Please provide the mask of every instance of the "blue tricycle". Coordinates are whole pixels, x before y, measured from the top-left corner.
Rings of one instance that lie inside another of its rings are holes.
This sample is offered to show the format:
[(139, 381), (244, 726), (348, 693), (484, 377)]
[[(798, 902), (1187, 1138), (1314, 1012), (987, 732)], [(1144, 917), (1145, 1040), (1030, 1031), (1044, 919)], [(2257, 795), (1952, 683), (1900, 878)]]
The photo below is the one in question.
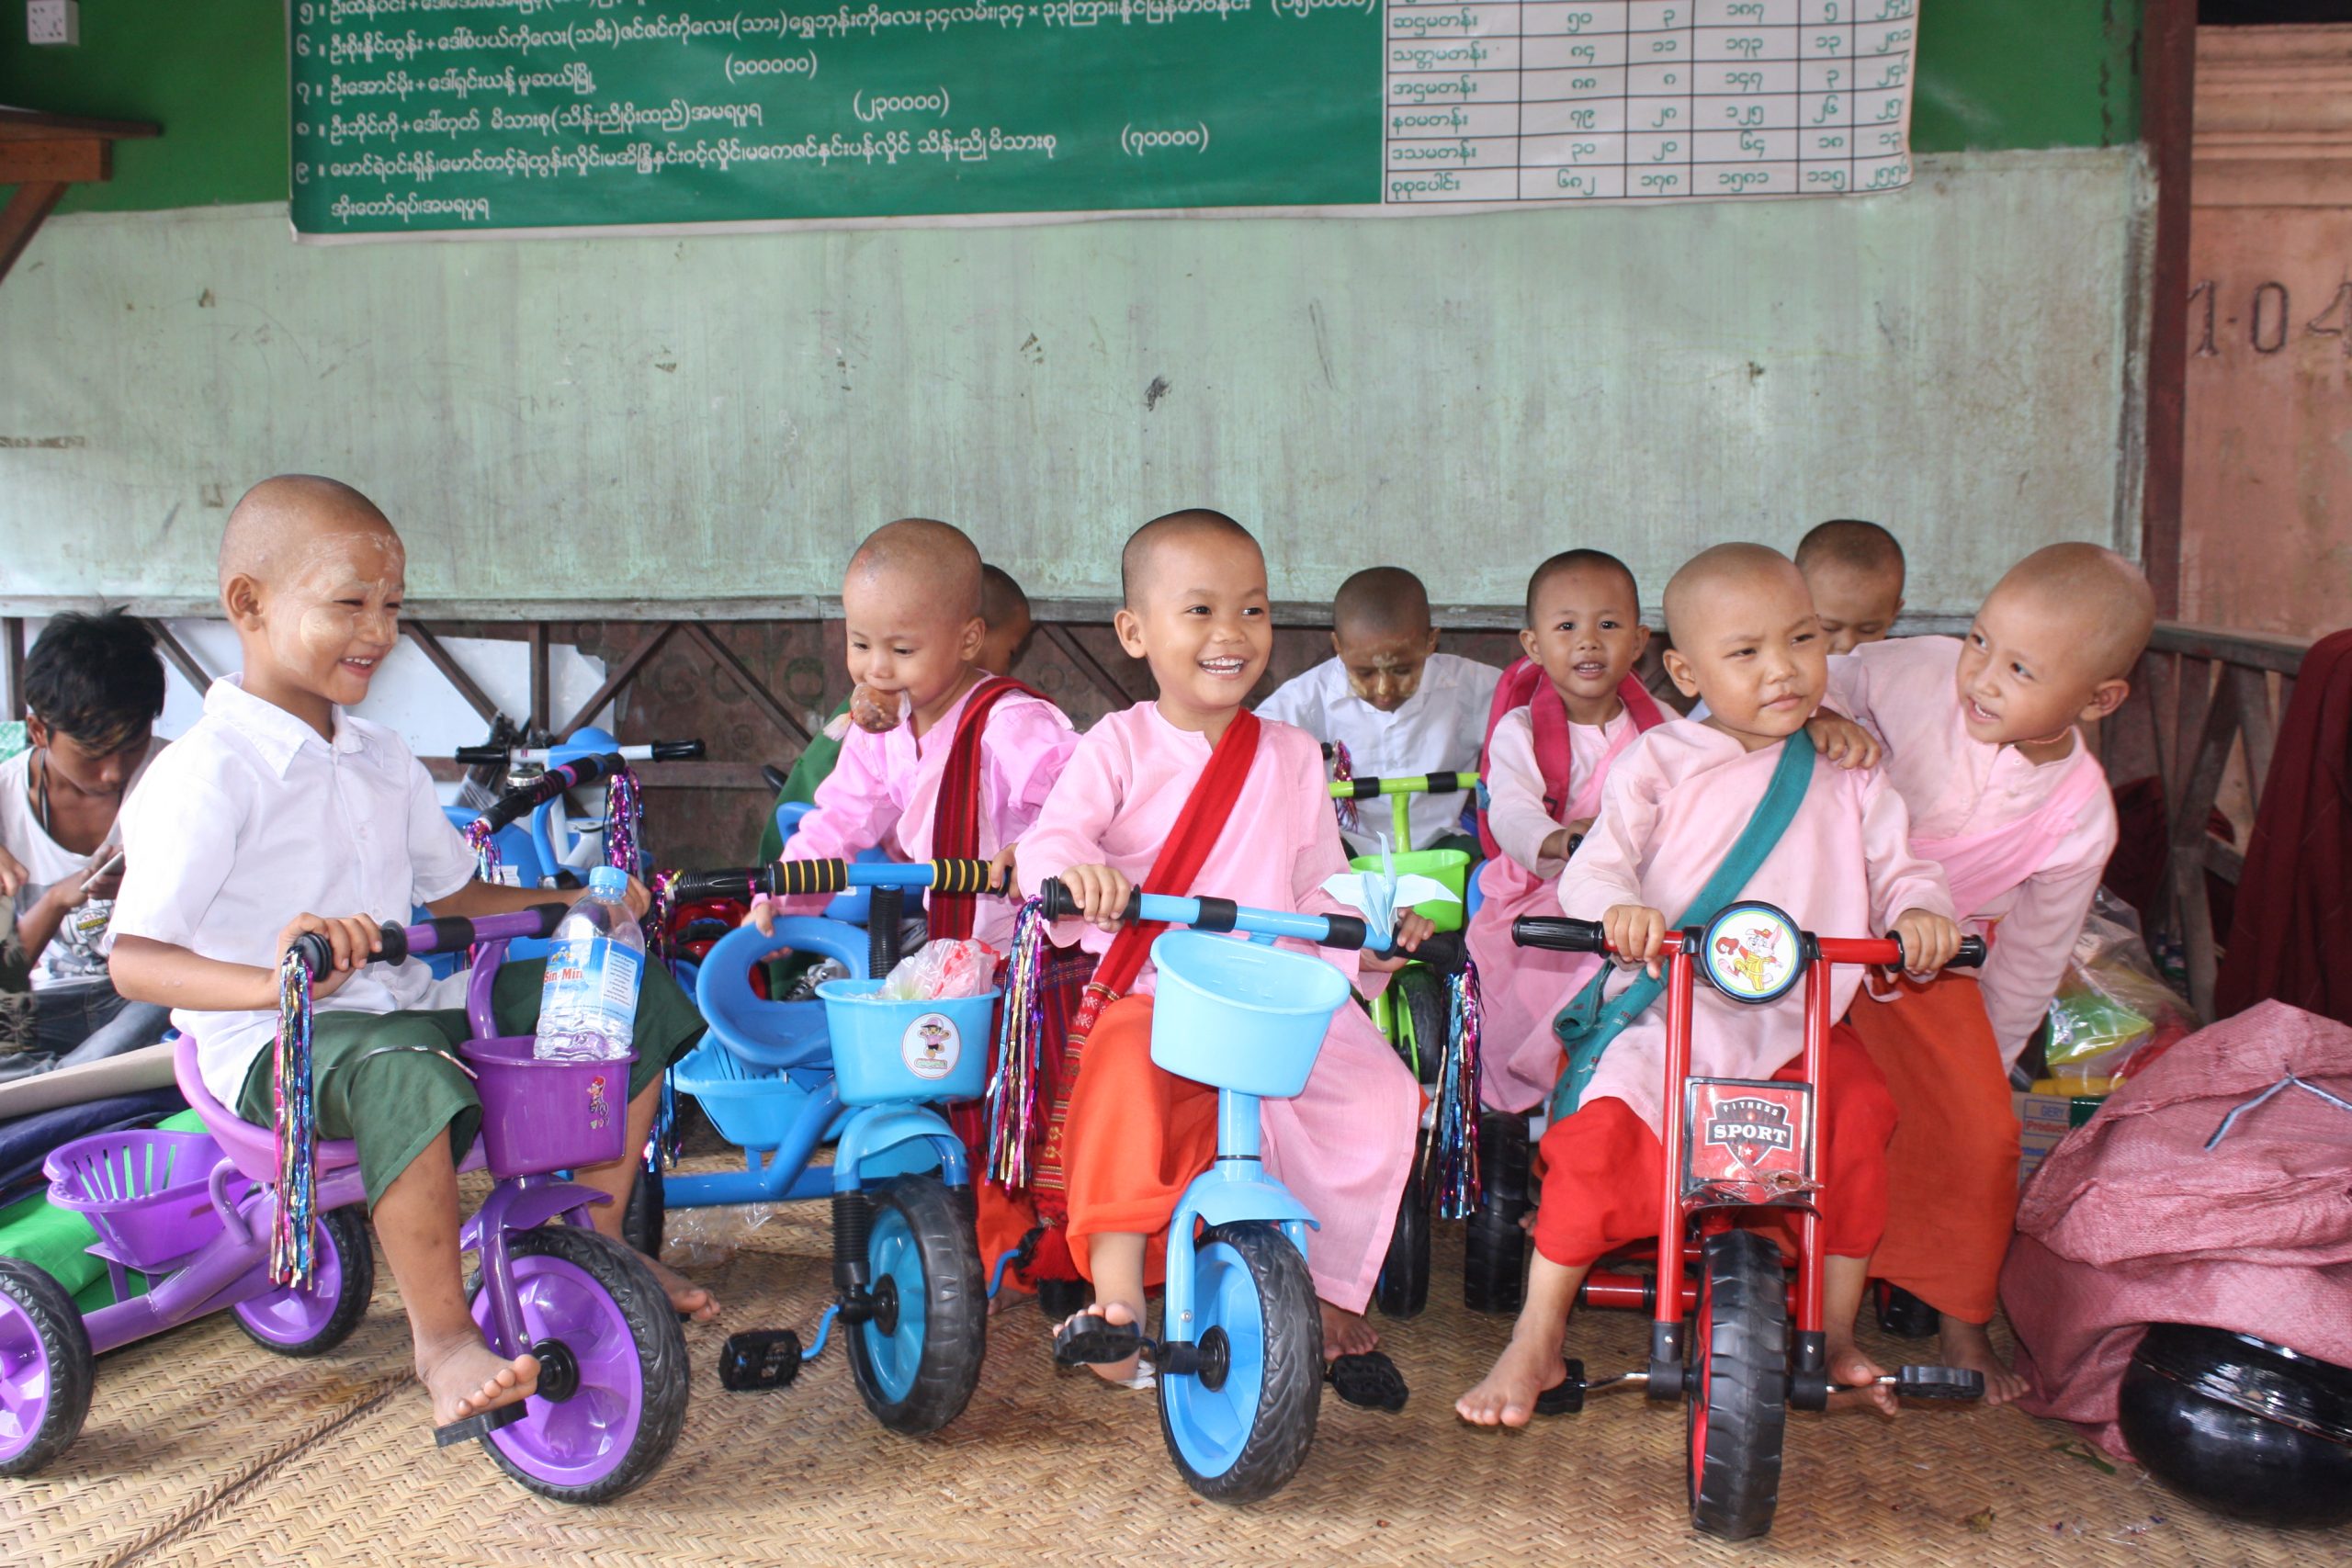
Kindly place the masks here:
[[(876, 889), (871, 933), (836, 919), (778, 917), (772, 936), (745, 926), (720, 939), (702, 959), (695, 986), (709, 1036), (672, 1069), (676, 1089), (695, 1098), (721, 1134), (745, 1150), (744, 1170), (669, 1174), (662, 1189), (668, 1207), (700, 1207), (831, 1197), (833, 1211), (835, 1300), (807, 1351), (789, 1330), (739, 1337), (723, 1371), (730, 1387), (779, 1386), (821, 1351), (835, 1315), (849, 1326), (848, 1352), (858, 1393), (883, 1426), (913, 1436), (939, 1429), (962, 1411), (976, 1386), (985, 1348), (987, 1292), (974, 1231), (974, 1205), (965, 1146), (936, 1106), (984, 1093), (996, 992), (943, 1000), (884, 1001), (873, 996), (896, 958), (896, 900), (882, 890), (987, 891), (991, 867), (982, 860), (944, 860), (912, 864), (812, 859), (728, 871), (679, 873), (667, 886), (677, 902)], [(750, 972), (786, 950), (834, 958), (850, 975), (820, 984), (817, 1001), (769, 1001), (752, 992)], [(831, 1166), (809, 1164), (819, 1144), (835, 1144)]]
[[(1324, 1371), (1320, 1310), (1306, 1264), (1307, 1231), (1318, 1222), (1261, 1163), (1260, 1100), (1295, 1097), (1306, 1088), (1333, 1015), (1351, 997), (1347, 979), (1329, 963), (1271, 945), (1280, 936), (1329, 947), (1387, 950), (1392, 935), (1359, 918), (1253, 909), (1214, 897), (1180, 897), (1136, 893), (1125, 918), (1192, 928), (1160, 934), (1151, 948), (1158, 976), (1149, 1052), (1156, 1066), (1218, 1089), (1217, 1159), (1186, 1189), (1170, 1221), (1161, 1338), (1141, 1342), (1155, 1366), (1163, 1438), (1174, 1463), (1196, 1493), (1224, 1503), (1255, 1502), (1281, 1489), (1301, 1467), (1314, 1438)], [(1065, 1360), (1119, 1361), (1136, 1352), (1136, 1333), (1116, 1329), (1070, 1332), (1059, 1349)], [(1048, 919), (1075, 916), (1079, 907), (1057, 879), (1041, 886), (1041, 910)], [(1246, 942), (1216, 933), (1247, 932)]]

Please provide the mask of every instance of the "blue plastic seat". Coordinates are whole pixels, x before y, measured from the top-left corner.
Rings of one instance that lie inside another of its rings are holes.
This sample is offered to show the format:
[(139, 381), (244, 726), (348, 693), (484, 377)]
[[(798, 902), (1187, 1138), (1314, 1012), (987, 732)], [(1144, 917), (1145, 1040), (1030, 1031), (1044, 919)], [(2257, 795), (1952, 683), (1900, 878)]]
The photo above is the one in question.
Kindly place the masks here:
[(831, 1071), (831, 1049), (823, 1005), (818, 1001), (784, 1002), (763, 999), (750, 987), (750, 970), (787, 949), (837, 959), (857, 978), (868, 977), (866, 942), (862, 932), (834, 921), (805, 917), (778, 918), (773, 937), (746, 925), (720, 939), (702, 958), (695, 979), (695, 999), (712, 1035), (741, 1062), (763, 1068)]

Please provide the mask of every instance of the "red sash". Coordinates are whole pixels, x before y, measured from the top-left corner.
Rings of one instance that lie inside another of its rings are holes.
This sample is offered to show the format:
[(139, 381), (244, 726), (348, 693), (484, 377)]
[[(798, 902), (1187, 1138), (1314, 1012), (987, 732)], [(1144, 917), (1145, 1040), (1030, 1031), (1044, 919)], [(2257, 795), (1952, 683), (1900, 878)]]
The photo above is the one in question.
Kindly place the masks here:
[[(1045, 699), (1029, 686), (1007, 677), (990, 676), (975, 686), (961, 713), (943, 772), (933, 811), (932, 853), (934, 859), (977, 858), (980, 855), (981, 745), (988, 717), (1000, 700), (1016, 694)], [(964, 940), (972, 934), (978, 908), (977, 894), (933, 892), (927, 902), (928, 936)]]
[[(1187, 895), (1227, 822), (1254, 761), (1261, 726), (1253, 713), (1238, 711), (1216, 746), (1159, 853), (1143, 881), (1142, 890), (1153, 894)], [(1166, 927), (1161, 922), (1137, 922), (1122, 930), (1097, 964), (1064, 1040), (1054, 1102), (1031, 1191), (1036, 1195), (1039, 1216), (1057, 1227), (1067, 1217), (1063, 1155), (1068, 1100), (1080, 1064), (1086, 1040), (1100, 1015), (1133, 984), (1148, 959), (1151, 943)]]
[[(1507, 713), (1520, 706), (1529, 707), (1536, 761), (1543, 780), (1545, 807), (1557, 818), (1568, 804), (1572, 792), (1572, 753), (1567, 716), (1564, 703), (1538, 663), (1522, 657), (1505, 671), (1497, 687), (1487, 727), (1487, 748), (1490, 748), (1493, 732)], [(1617, 692), (1639, 733), (1664, 722), (1666, 715), (1635, 673), (1627, 674)], [(1480, 840), (1487, 858), (1496, 859), (1501, 852), (1488, 829), (1484, 810), (1479, 813)], [(1487, 749), (1482, 749), (1481, 768), (1483, 777), (1491, 763)]]

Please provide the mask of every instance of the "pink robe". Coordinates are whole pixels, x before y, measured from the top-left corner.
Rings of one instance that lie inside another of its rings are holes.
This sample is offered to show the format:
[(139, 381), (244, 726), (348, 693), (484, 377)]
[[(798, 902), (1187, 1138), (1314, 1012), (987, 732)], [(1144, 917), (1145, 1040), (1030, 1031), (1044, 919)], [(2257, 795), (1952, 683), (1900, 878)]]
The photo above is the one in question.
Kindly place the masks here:
[[(801, 818), (782, 856), (784, 860), (847, 859), (876, 846), (910, 862), (930, 860), (938, 791), (968, 692), (918, 740), (909, 723), (879, 735), (852, 727), (832, 772), (817, 788), (812, 810)], [(980, 742), (980, 858), (992, 857), (1004, 843), (1023, 839), (1079, 739), (1069, 720), (1054, 704), (1015, 692), (1002, 697), (988, 714)], [(978, 898), (973, 935), (1001, 952), (1009, 951), (1015, 907), (1009, 899)], [(820, 914), (829, 898), (815, 896), (784, 901), (792, 914)]]
[(1502, 853), (1483, 863), (1479, 875), (1482, 902), (1467, 926), (1466, 942), (1478, 973), (1483, 1014), (1481, 1102), (1488, 1111), (1520, 1111), (1542, 1104), (1557, 1081), (1562, 1050), (1551, 1028), (1555, 1016), (1604, 962), (1595, 955), (1519, 948), (1511, 942), (1510, 924), (1521, 916), (1556, 913), (1555, 886), (1567, 862), (1540, 856), (1544, 839), (1567, 822), (1596, 818), (1609, 765), (1639, 733), (1631, 712), (1623, 710), (1604, 726), (1568, 725), (1572, 784), (1567, 805), (1556, 818), (1546, 810), (1530, 709), (1522, 705), (1503, 715), (1488, 742), (1486, 774), (1488, 829)]
[(1957, 692), (1958, 638), (1926, 636), (1866, 644), (1831, 662), (1828, 705), (1867, 726), (1887, 747), (1883, 771), (1908, 808), (1914, 851), (1943, 865), (1956, 908), (1971, 929), (1994, 940), (1979, 978), (1986, 1014), (2007, 1066), (2015, 1064), (2054, 996), (2117, 839), (2116, 817), (2103, 768), (2077, 735), (2072, 753), (2054, 762), (2033, 765), (2011, 747), (1977, 742), (1965, 730)]
[[(1419, 1086), (1361, 1009), (1349, 1002), (1336, 1013), (1306, 1088), (1295, 1100), (1266, 1100), (1261, 1106), (1265, 1167), (1306, 1204), (1320, 1224), (1310, 1238), (1307, 1260), (1319, 1296), (1346, 1311), (1362, 1312), (1380, 1269), (1414, 1152), (1420, 1104)], [(1081, 739), (1020, 849), (1018, 872), (1024, 893), (1072, 865), (1108, 864), (1140, 885), (1211, 755), (1206, 737), (1169, 724), (1152, 702), (1107, 716)], [(1256, 908), (1352, 914), (1320, 886), (1349, 868), (1329, 802), (1318, 745), (1305, 731), (1277, 721), (1263, 721), (1255, 761), (1221, 836), (1187, 896), (1216, 896)], [(1091, 924), (1061, 921), (1053, 940), (1101, 953), (1113, 938)], [(1323, 957), (1353, 980), (1358, 954), (1285, 940), (1281, 945)], [(1153, 991), (1156, 972), (1147, 962), (1129, 994)]]
[[(1631, 904), (1658, 908), (1670, 921), (1682, 916), (1754, 814), (1781, 756), (1779, 745), (1746, 753), (1737, 741), (1696, 720), (1671, 720), (1644, 734), (1614, 761), (1604, 787), (1601, 815), (1558, 883), (1558, 906), (1571, 916), (1598, 920), (1611, 905)], [(1777, 904), (1804, 930), (1826, 938), (1883, 936), (1903, 911), (1917, 908), (1951, 916), (1951, 901), (1939, 868), (1911, 852), (1902, 797), (1874, 771), (1845, 771), (1817, 757), (1807, 795), (1774, 849), (1740, 896)], [(1803, 1049), (1802, 987), (1772, 1005), (1752, 1006), (1731, 1001), (1701, 979), (1696, 987), (1691, 1060), (1694, 1076), (1766, 1079)], [(1611, 1097), (1624, 1100), (1654, 1131), (1661, 1128), (1666, 1010), (1663, 997), (1609, 1044), (1580, 1103)], [(1863, 976), (1860, 967), (1840, 965), (1833, 975), (1831, 1017), (1842, 1019)]]

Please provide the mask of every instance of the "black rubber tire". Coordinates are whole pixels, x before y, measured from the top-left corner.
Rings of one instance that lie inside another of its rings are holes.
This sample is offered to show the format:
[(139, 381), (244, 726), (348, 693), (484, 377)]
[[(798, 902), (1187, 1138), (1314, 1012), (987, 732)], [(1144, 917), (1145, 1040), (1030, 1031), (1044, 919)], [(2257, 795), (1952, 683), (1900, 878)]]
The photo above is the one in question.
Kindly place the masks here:
[(1422, 1180), (1424, 1137), (1417, 1145), (1416, 1156), (1401, 1195), (1396, 1222), (1374, 1293), (1374, 1301), (1384, 1316), (1407, 1320), (1420, 1314), (1427, 1305), (1430, 1270), (1430, 1217), (1428, 1195)]
[(1214, 1501), (1238, 1505), (1261, 1500), (1279, 1491), (1299, 1470), (1313, 1444), (1325, 1375), (1319, 1307), (1304, 1256), (1272, 1224), (1252, 1221), (1215, 1226), (1201, 1235), (1199, 1248), (1221, 1243), (1237, 1252), (1257, 1292), (1259, 1315), (1265, 1325), (1262, 1376), (1250, 1431), (1238, 1456), (1217, 1475), (1202, 1474), (1186, 1460), (1170, 1423), (1170, 1388), (1181, 1380), (1160, 1371), (1159, 1405), (1163, 1440), (1173, 1461), (1195, 1492)]
[(622, 1224), (622, 1239), (633, 1249), (648, 1258), (660, 1258), (666, 1228), (666, 1207), (663, 1172), (658, 1164), (650, 1169), (640, 1168), (626, 1207)]
[(30, 1319), (50, 1369), (50, 1393), (36, 1435), (22, 1451), (0, 1465), (0, 1477), (35, 1474), (74, 1442), (86, 1419), (95, 1383), (96, 1359), (81, 1314), (63, 1286), (41, 1268), (22, 1259), (0, 1256), (0, 1292)]
[(334, 1249), (340, 1272), (334, 1307), (327, 1322), (306, 1340), (289, 1343), (271, 1339), (256, 1332), (233, 1307), (230, 1314), (250, 1339), (271, 1353), (299, 1359), (321, 1356), (339, 1346), (363, 1320), (372, 1296), (376, 1273), (366, 1209), (356, 1204), (326, 1212), (316, 1220), (327, 1246)]
[[(509, 1235), (509, 1257), (549, 1256), (572, 1265), (594, 1278), (619, 1309), (637, 1348), (643, 1387), (639, 1425), (629, 1448), (615, 1467), (592, 1483), (577, 1486), (556, 1485), (522, 1471), (498, 1446), (495, 1433), (480, 1439), (499, 1467), (526, 1488), (550, 1500), (573, 1505), (596, 1505), (616, 1499), (647, 1482), (668, 1458), (682, 1429), (688, 1404), (690, 1369), (684, 1337), (666, 1292), (642, 1260), (624, 1244), (585, 1227), (557, 1224)], [(478, 1278), (469, 1295), (481, 1289)]]
[(1789, 1345), (1785, 1284), (1778, 1247), (1755, 1231), (1731, 1230), (1708, 1238), (1702, 1250), (1700, 1296), (1688, 1332), (1686, 1472), (1691, 1520), (1698, 1530), (1725, 1540), (1749, 1540), (1768, 1533), (1773, 1521), (1781, 1476), (1787, 1403)]
[(1523, 1303), (1529, 1246), (1528, 1235), (1518, 1223), (1529, 1207), (1530, 1152), (1526, 1114), (1520, 1112), (1484, 1112), (1480, 1119), (1481, 1203), (1466, 1221), (1464, 1242), (1464, 1303), (1472, 1312), (1515, 1314)]
[[(1423, 1085), (1436, 1083), (1449, 1033), (1450, 1007), (1443, 980), (1432, 970), (1422, 964), (1408, 964), (1391, 976), (1393, 1044)], [(1409, 1046), (1404, 1031), (1410, 1030)]]
[(892, 1179), (872, 1194), (876, 1231), (886, 1211), (895, 1210), (903, 1218), (919, 1251), (926, 1293), (923, 1343), (915, 1378), (903, 1396), (893, 1400), (882, 1386), (870, 1359), (862, 1325), (844, 1325), (853, 1377), (859, 1395), (883, 1427), (907, 1436), (922, 1436), (942, 1428), (962, 1413), (977, 1386), (986, 1349), (987, 1288), (969, 1212), (971, 1203), (932, 1175), (908, 1175)]

